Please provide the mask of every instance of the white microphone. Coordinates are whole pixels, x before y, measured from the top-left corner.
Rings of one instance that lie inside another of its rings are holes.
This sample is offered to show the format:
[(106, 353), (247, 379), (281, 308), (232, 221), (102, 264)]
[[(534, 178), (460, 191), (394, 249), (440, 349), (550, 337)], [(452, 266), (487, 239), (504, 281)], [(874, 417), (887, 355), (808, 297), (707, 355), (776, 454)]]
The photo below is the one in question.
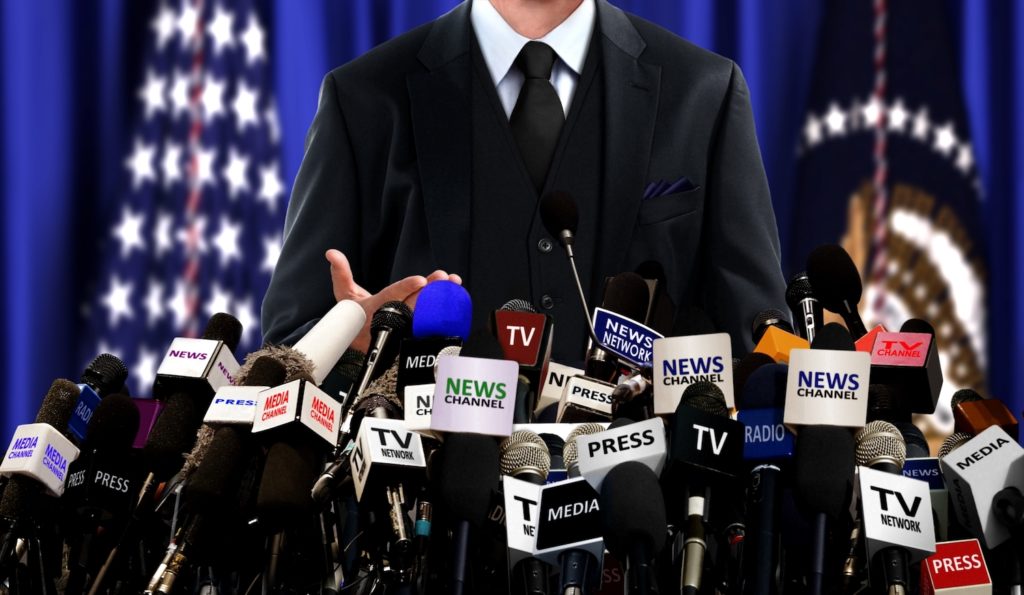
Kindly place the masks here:
[(315, 384), (320, 385), (365, 325), (366, 313), (359, 304), (351, 300), (343, 300), (336, 303), (292, 348), (306, 356), (313, 364), (312, 377)]

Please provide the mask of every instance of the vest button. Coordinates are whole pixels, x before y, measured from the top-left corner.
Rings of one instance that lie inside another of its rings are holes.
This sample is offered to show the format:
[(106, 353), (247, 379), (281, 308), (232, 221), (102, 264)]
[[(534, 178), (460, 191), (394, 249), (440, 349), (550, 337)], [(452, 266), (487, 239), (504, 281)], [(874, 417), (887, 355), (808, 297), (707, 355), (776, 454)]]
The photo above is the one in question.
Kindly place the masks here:
[(553, 308), (555, 304), (554, 305), (554, 300), (550, 295), (544, 294), (541, 298), (540, 302), (542, 307), (549, 310)]
[(538, 250), (542, 253), (550, 253), (553, 248), (553, 242), (547, 238), (543, 238), (538, 241), (537, 246)]

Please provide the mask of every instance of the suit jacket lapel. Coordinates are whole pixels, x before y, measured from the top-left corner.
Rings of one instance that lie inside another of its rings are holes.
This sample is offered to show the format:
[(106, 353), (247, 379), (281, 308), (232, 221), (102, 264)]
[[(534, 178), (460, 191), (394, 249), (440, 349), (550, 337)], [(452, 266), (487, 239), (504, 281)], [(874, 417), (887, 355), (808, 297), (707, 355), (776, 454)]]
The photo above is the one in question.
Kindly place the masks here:
[(469, 2), (464, 2), (435, 22), (417, 57), (427, 70), (411, 74), (407, 80), (414, 137), (430, 243), (438, 266), (452, 272), (467, 273), (470, 238), (470, 209), (472, 136), (470, 114), (471, 46), (469, 14)]
[(596, 279), (619, 273), (633, 234), (640, 206), (650, 158), (660, 89), (660, 67), (640, 62), (639, 57), (647, 45), (624, 13), (603, 0), (597, 0), (604, 70), (605, 114), (605, 169), (602, 184), (602, 216), (598, 246)]

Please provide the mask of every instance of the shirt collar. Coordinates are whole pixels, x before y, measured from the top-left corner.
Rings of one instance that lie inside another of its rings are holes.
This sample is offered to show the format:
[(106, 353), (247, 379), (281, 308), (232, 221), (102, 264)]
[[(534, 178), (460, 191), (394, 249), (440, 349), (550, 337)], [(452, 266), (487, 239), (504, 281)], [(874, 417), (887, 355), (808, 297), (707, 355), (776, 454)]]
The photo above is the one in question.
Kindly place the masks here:
[[(470, 19), (484, 59), (495, 85), (504, 79), (522, 48), (530, 39), (519, 34), (506, 22), (488, 0), (473, 0)], [(551, 46), (561, 60), (578, 75), (582, 72), (587, 50), (594, 27), (596, 12), (594, 0), (583, 0), (578, 8), (553, 30), (539, 40)]]

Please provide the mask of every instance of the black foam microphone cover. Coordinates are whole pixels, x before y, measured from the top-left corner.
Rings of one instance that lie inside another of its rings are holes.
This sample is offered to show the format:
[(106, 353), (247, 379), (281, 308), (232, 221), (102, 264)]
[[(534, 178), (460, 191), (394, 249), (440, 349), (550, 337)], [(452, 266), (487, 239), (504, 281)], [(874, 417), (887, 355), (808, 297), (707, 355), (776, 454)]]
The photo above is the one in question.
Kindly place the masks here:
[(637, 322), (643, 323), (646, 319), (650, 298), (650, 291), (648, 285), (640, 275), (632, 272), (625, 272), (612, 277), (605, 288), (602, 308), (609, 310)]
[(52, 384), (44, 397), (36, 416), (34, 423), (46, 423), (64, 434), (69, 421), (72, 415), (80, 393), (78, 386), (69, 380), (63, 379), (56, 379)]
[(814, 342), (810, 345), (812, 349), (834, 350), (843, 351), (853, 351), (856, 349), (854, 341), (848, 330), (838, 323), (829, 323), (824, 326), (815, 337)]
[(691, 407), (712, 415), (723, 417), (728, 417), (728, 408), (724, 394), (718, 386), (713, 383), (701, 381), (689, 385), (683, 392), (679, 405)]
[(577, 204), (573, 197), (564, 191), (554, 191), (543, 196), (540, 202), (539, 209), (542, 223), (550, 235), (560, 241), (565, 241), (562, 237), (562, 232), (567, 230), (574, 236), (578, 228), (579, 217)]
[(256, 502), (256, 506), (260, 520), (271, 532), (276, 532), (285, 528), (290, 521), (314, 508), (311, 492), (313, 486), (320, 474), (321, 449), (315, 441), (322, 440), (318, 437), (303, 436), (289, 442), (279, 441), (272, 444), (268, 450)]
[(635, 423), (636, 423), (633, 419), (626, 417), (619, 417), (611, 422), (606, 429), (607, 430), (615, 429), (621, 427)]
[(89, 422), (86, 435), (86, 448), (91, 449), (105, 449), (118, 450), (127, 449), (131, 447), (137, 434), (140, 421), (140, 415), (137, 407), (132, 399), (126, 395), (119, 393), (108, 396), (100, 401)]
[(81, 377), (82, 382), (90, 386), (101, 396), (116, 393), (122, 390), (128, 375), (128, 368), (121, 359), (109, 353), (101, 353), (87, 365)]
[(252, 386), (264, 386), (275, 387), (285, 382), (287, 375), (287, 370), (284, 364), (273, 357), (267, 356), (260, 356), (253, 363), (244, 379), (240, 379), (239, 385)]
[(860, 301), (863, 289), (860, 274), (850, 256), (842, 247), (832, 244), (816, 247), (807, 258), (807, 273), (810, 283), (823, 307), (834, 312), (845, 312), (844, 301), (853, 308)]
[(814, 513), (823, 513), (831, 519), (838, 519), (849, 507), (852, 491), (855, 463), (855, 444), (853, 436), (848, 429), (834, 426), (808, 426), (801, 429), (796, 441), (794, 457), (794, 492), (801, 506)]
[(222, 341), (229, 350), (233, 352), (236, 350), (243, 331), (241, 323), (232, 315), (225, 313), (215, 313), (208, 321), (202, 336), (203, 339), (216, 340)]
[(149, 468), (158, 480), (165, 480), (179, 471), (184, 462), (184, 454), (190, 452), (197, 437), (196, 433), (201, 424), (204, 413), (190, 396), (183, 393), (176, 393), (164, 400), (164, 408), (154, 424), (143, 450), (143, 455)]
[(922, 319), (912, 318), (904, 322), (900, 329), (900, 332), (915, 333), (923, 333), (935, 336), (935, 330), (931, 323)]
[(648, 559), (656, 557), (665, 545), (667, 533), (667, 517), (665, 504), (658, 478), (647, 466), (635, 461), (627, 461), (616, 466), (607, 474), (602, 483), (599, 504), (605, 547), (620, 560), (624, 560), (638, 547), (647, 553)]
[(737, 408), (741, 410), (752, 409), (781, 408), (785, 406), (786, 389), (788, 378), (788, 364), (777, 364), (773, 362), (758, 368), (752, 372), (741, 390), (737, 392)]
[(224, 509), (232, 504), (247, 460), (247, 448), (246, 443), (249, 438), (248, 428), (226, 424), (216, 430), (202, 462), (191, 476), (185, 486), (184, 495), (187, 503), (196, 510), (206, 512), (216, 512)]
[(492, 437), (472, 434), (450, 434), (437, 454), (440, 458), (435, 469), (434, 486), (443, 504), (456, 520), (467, 521), (474, 526), (480, 526), (486, 518), (493, 493), (498, 489), (500, 473), (499, 443)]
[[(756, 351), (743, 356), (736, 365), (732, 367), (732, 388), (735, 393), (737, 402), (737, 408), (742, 409), (738, 404), (746, 387), (746, 383), (750, 382), (753, 374), (766, 366), (771, 366), (775, 364), (775, 360), (770, 355)], [(747, 407), (755, 407), (748, 405)]]
[(968, 388), (957, 390), (951, 397), (951, 407), (955, 410), (956, 406), (962, 403), (980, 401), (985, 399), (975, 390)]

